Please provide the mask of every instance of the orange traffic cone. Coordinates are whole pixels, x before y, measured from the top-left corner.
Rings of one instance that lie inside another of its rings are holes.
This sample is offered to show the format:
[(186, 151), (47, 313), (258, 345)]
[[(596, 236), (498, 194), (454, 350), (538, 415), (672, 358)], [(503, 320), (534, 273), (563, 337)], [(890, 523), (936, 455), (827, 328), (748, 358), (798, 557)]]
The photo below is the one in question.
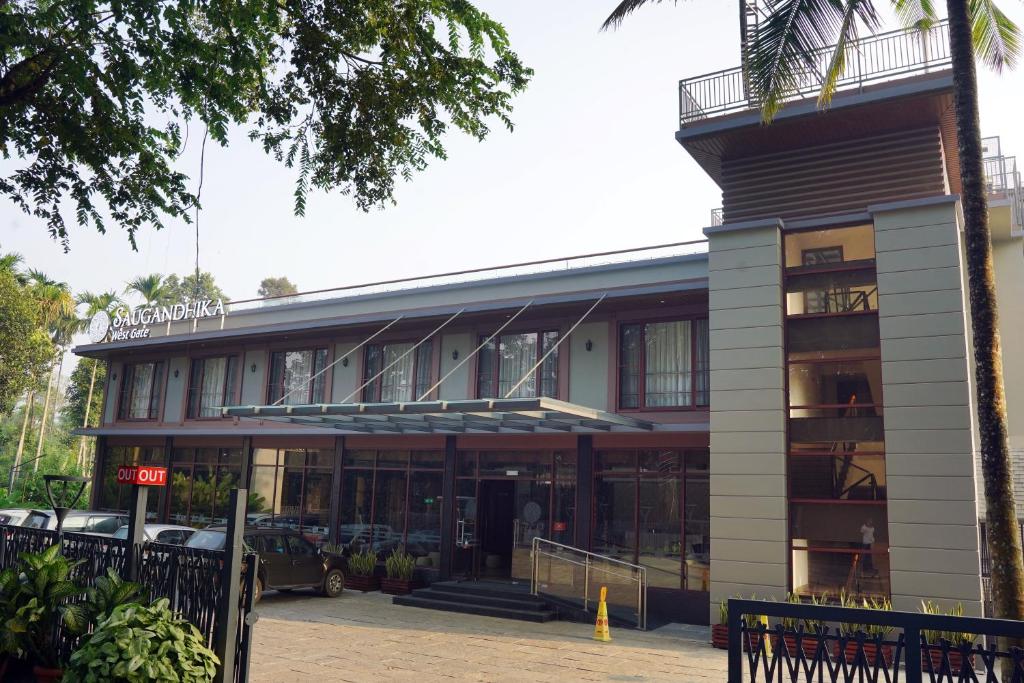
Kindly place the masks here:
[(607, 587), (601, 587), (600, 598), (595, 628), (593, 639), (608, 643), (612, 640), (610, 632), (606, 600), (607, 594)]

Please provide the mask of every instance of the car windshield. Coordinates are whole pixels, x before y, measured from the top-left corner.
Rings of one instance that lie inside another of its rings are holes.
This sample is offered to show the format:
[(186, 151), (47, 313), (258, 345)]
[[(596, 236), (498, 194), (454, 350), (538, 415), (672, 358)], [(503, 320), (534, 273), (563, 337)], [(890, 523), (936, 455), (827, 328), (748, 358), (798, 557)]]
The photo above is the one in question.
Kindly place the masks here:
[(113, 538), (124, 539), (128, 539), (128, 526), (124, 525), (117, 529), (113, 534)]
[(225, 538), (225, 533), (221, 531), (200, 530), (193, 534), (185, 544), (187, 547), (211, 550), (219, 550), (223, 549)]

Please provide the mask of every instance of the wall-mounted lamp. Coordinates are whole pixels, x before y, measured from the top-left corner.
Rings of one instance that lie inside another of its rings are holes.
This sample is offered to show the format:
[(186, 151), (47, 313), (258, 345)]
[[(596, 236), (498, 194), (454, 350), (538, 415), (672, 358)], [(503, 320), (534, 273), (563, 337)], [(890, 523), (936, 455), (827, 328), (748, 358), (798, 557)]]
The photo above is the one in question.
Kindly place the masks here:
[(585, 343), (585, 347), (586, 351), (590, 352), (593, 348), (593, 344), (592, 340), (588, 339)]
[(176, 380), (179, 376), (179, 370), (177, 369), (175, 369), (173, 373), (173, 376)]
[(344, 367), (348, 367), (349, 363), (349, 361), (348, 357), (344, 357), (341, 361), (341, 365)]
[(452, 360), (457, 360), (459, 356), (459, 351), (456, 349), (452, 351)]
[(252, 363), (250, 367), (251, 372), (254, 373), (256, 372), (257, 367), (255, 363)]
[(112, 381), (117, 381), (117, 373), (113, 373), (111, 377)]

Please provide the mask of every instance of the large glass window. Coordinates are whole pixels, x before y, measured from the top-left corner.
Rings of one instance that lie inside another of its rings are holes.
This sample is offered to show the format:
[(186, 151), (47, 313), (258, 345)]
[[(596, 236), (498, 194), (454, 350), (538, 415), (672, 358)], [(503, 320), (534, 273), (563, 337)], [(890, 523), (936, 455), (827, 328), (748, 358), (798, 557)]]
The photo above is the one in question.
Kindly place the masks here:
[(709, 344), (708, 323), (706, 319), (659, 322), (625, 324), (620, 327), (619, 348), (619, 407), (625, 409), (656, 408), (684, 408), (709, 405)]
[(797, 594), (818, 594), (889, 595), (884, 427), (873, 226), (790, 233), (785, 236), (788, 388), (788, 468), (792, 587)]
[(188, 393), (188, 418), (199, 418), (220, 417), (220, 408), (237, 402), (236, 384), (238, 363), (238, 356), (231, 355), (196, 359), (192, 360)]
[(164, 381), (164, 363), (160, 361), (126, 365), (123, 370), (119, 407), (119, 419), (138, 420), (156, 420), (159, 416), (161, 392)]
[(168, 501), (168, 522), (201, 528), (209, 525), (226, 523), (229, 511), (230, 491), (240, 486), (241, 449), (229, 448), (174, 448), (171, 455), (170, 494)]
[(708, 450), (643, 449), (635, 450), (599, 451), (595, 453), (595, 499), (592, 544), (592, 551), (647, 566), (649, 585), (656, 587), (705, 591), (709, 589), (710, 549), (708, 466)]
[(415, 347), (413, 343), (370, 344), (366, 347), (364, 382), (371, 382), (363, 390), (363, 402), (407, 402), (416, 400), (430, 388), (432, 376), (431, 370), (432, 360), (432, 340), (428, 340)]
[[(99, 510), (118, 511), (127, 511), (130, 505), (131, 486), (119, 484), (117, 480), (117, 468), (122, 465), (164, 465), (164, 449), (158, 447), (114, 446), (108, 448), (102, 460), (102, 469), (98, 478), (100, 490), (97, 506)], [(159, 497), (158, 491), (151, 491), (147, 499), (147, 521), (153, 522), (157, 521)]]
[(268, 402), (295, 405), (320, 403), (324, 401), (325, 378), (327, 373), (323, 372), (327, 364), (328, 350), (325, 348), (291, 351), (272, 352), (268, 385)]
[(330, 500), (334, 485), (333, 476), (333, 452), (319, 449), (256, 449), (254, 452), (247, 509), (247, 523), (251, 525), (279, 527), (299, 530), (309, 540), (319, 544), (330, 538)]
[[(558, 392), (558, 344), (559, 334), (556, 330), (502, 335), (484, 345), (478, 354), (477, 391), (478, 398), (516, 398), (541, 396), (556, 397)], [(536, 370), (530, 371), (543, 357), (544, 359)], [(482, 336), (481, 343), (487, 338)]]

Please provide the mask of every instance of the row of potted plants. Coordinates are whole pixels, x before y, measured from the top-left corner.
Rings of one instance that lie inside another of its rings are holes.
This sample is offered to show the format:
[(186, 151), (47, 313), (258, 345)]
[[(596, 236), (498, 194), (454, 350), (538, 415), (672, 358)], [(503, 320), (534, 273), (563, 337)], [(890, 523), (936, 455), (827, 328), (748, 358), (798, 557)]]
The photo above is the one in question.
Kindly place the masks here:
[[(884, 642), (893, 633), (893, 627), (868, 623), (861, 624), (844, 622), (839, 624), (838, 632), (845, 641), (842, 656), (847, 663), (854, 663), (860, 646), (869, 665), (882, 662), (887, 666), (891, 665), (893, 653), (891, 645)], [(975, 634), (948, 631), (926, 630), (923, 635), (928, 646), (922, 652), (922, 665), (925, 669), (937, 672), (945, 668), (958, 675), (963, 664), (963, 651), (973, 647), (977, 639)], [(777, 623), (783, 630), (783, 642), (789, 655), (795, 657), (799, 645), (805, 659), (809, 660), (815, 657), (821, 641), (817, 636), (826, 625), (822, 620), (781, 617)], [(828, 594), (804, 597), (791, 593), (787, 597), (787, 602), (821, 605), (836, 602), (843, 607), (877, 610), (892, 610), (891, 602), (887, 598), (869, 597), (858, 598), (842, 593), (833, 601)], [(728, 649), (728, 603), (724, 600), (719, 606), (719, 623), (712, 626), (712, 646), (721, 649)], [(778, 633), (771, 633), (776, 624), (769, 625), (767, 617), (763, 615), (744, 615), (747, 625), (762, 623), (770, 635), (770, 647), (779, 648)], [(926, 600), (921, 606), (921, 612), (928, 614), (943, 614), (942, 608)], [(744, 650), (760, 647), (760, 632), (749, 633), (749, 643), (744, 641)], [(959, 603), (945, 613), (951, 616), (963, 616), (963, 606)], [(839, 657), (839, 640), (833, 642), (833, 655)], [(862, 647), (858, 641), (857, 634), (864, 634)], [(974, 657), (972, 652), (969, 657), (973, 669)], [(944, 656), (948, 658), (948, 665), (943, 667)], [(798, 638), (798, 631), (804, 634)]]
[[(38, 681), (128, 681), (173, 680), (185, 682), (211, 681), (220, 662), (195, 627), (172, 612), (166, 599), (150, 603), (142, 585), (124, 581), (112, 570), (86, 588), (70, 578), (80, 562), (72, 562), (60, 554), (59, 546), (55, 545), (39, 553), (21, 553), (18, 565), (0, 572), (0, 681), (9, 673), (19, 681), (31, 675)], [(63, 634), (64, 643), (74, 646), (70, 656), (57, 635)]]
[(348, 587), (365, 592), (379, 590), (390, 595), (402, 595), (411, 592), (416, 586), (415, 574), (416, 560), (402, 547), (391, 554), (384, 562), (385, 574), (383, 578), (376, 575), (378, 556), (374, 550), (366, 549), (348, 557)]

